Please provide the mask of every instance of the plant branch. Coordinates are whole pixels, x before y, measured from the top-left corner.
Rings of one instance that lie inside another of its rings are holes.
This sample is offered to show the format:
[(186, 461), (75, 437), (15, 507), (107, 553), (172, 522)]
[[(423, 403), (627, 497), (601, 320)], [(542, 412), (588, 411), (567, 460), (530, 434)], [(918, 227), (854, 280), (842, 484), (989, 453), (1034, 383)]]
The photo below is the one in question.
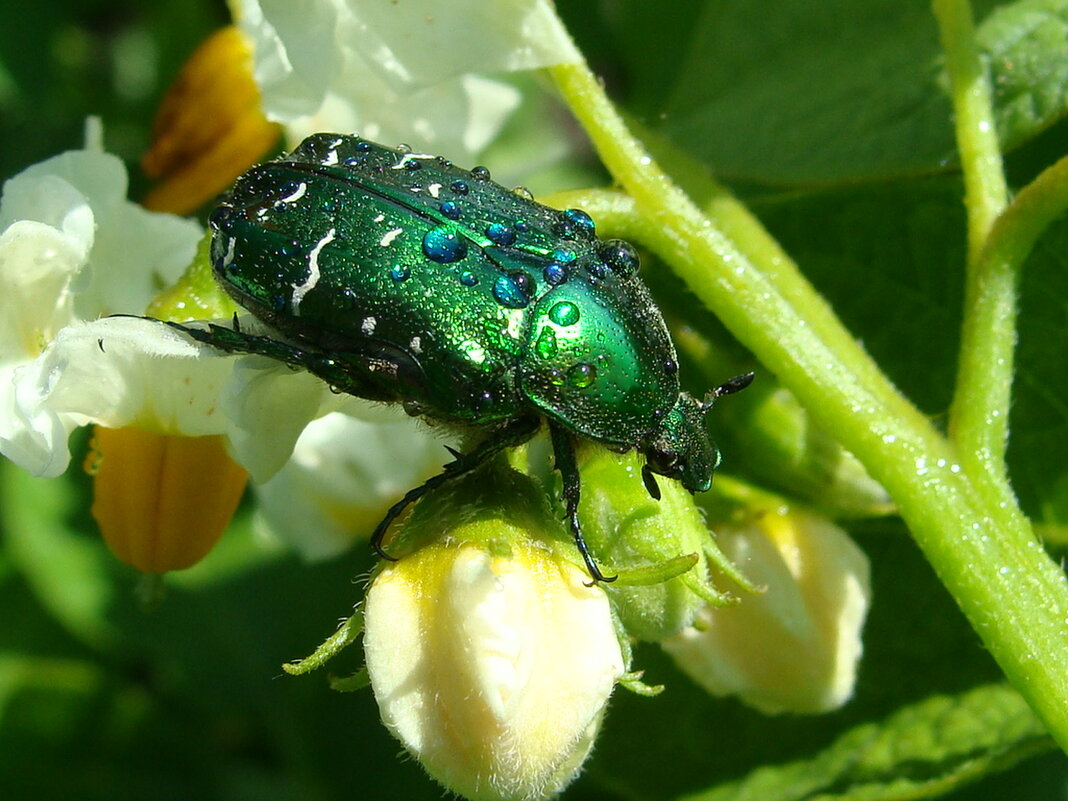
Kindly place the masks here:
[(1036, 541), (1028, 523), (1014, 504), (992, 506), (976, 491), (973, 479), (958, 463), (954, 449), (907, 400), (903, 399), (826, 307), (824, 300), (793, 270), (761, 263), (769, 251), (746, 241), (730, 241), (659, 168), (627, 129), (585, 64), (553, 66), (551, 74), (614, 177), (634, 199), (634, 217), (627, 222), (637, 239), (656, 251), (681, 276), (704, 304), (787, 385), (825, 429), (833, 431), (895, 498), (914, 537), (995, 658), (1065, 748), (1068, 743), (1068, 583)]
[(967, 269), (958, 373), (948, 427), (963, 464), (986, 476), (990, 497), (1013, 498), (1004, 460), (1008, 436), (1008, 418), (1014, 369), (1017, 307), (1016, 301), (1019, 261), (1005, 260), (986, 248), (988, 236), (1007, 204), (1007, 192), (995, 124), (989, 79), (976, 40), (969, 0), (934, 0), (932, 7), (939, 26), (955, 115), (956, 136), (963, 174), (968, 225)]

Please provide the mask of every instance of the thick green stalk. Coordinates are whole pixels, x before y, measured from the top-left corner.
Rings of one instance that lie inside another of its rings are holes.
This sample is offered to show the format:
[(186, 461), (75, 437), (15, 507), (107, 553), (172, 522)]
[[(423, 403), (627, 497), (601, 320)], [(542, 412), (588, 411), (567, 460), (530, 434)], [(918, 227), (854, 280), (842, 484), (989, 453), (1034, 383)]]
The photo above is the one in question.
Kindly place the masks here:
[[(921, 548), (1005, 672), (1040, 715), (1063, 747), (1068, 748), (1068, 601), (1068, 582), (1036, 542), (1027, 520), (1014, 505), (993, 508), (983, 500), (948, 442), (894, 389), (841, 325), (829, 323), (825, 302), (796, 274), (759, 263), (760, 249), (733, 242), (716, 229), (684, 193), (667, 178), (627, 130), (593, 75), (582, 64), (556, 66), (551, 71), (558, 87), (592, 139), (605, 165), (637, 204), (631, 230), (676, 270), (700, 299), (786, 384), (824, 427), (835, 435), (892, 494)], [(822, 318), (820, 326), (809, 325), (810, 313)], [(862, 370), (849, 366), (866, 360)]]

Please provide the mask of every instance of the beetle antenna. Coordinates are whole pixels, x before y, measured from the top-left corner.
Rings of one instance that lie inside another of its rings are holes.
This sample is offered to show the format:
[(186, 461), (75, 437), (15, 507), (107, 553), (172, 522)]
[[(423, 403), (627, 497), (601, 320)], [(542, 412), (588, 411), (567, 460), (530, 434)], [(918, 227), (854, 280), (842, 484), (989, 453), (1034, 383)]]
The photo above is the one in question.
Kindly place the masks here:
[(732, 378), (710, 391), (704, 400), (700, 405), (702, 412), (707, 413), (712, 407), (717, 399), (723, 396), (737, 393), (749, 386), (755, 378), (755, 372), (750, 372)]

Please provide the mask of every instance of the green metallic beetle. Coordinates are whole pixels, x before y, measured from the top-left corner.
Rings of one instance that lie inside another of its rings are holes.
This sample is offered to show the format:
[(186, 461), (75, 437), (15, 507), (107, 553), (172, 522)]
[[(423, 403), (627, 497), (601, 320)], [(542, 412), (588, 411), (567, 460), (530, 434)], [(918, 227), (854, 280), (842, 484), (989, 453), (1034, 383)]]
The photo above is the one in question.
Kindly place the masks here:
[(224, 351), (262, 354), (312, 372), (337, 390), (375, 401), (400, 402), (410, 413), (486, 432), (479, 446), (445, 466), (444, 471), (408, 493), (391, 508), (372, 536), (372, 545), (383, 557), (382, 541), (392, 520), (429, 490), (479, 466), (504, 449), (529, 439), (547, 419), (570, 527), (593, 580), (606, 581), (584, 543), (577, 514), (581, 487), (572, 438), (583, 437), (620, 451), (636, 448), (647, 457), (642, 476), (650, 495), (660, 498), (653, 473), (679, 480), (691, 493), (708, 490), (719, 456), (703, 421), (714, 400), (749, 385), (751, 373), (728, 381), (700, 401), (680, 389), (676, 354), (663, 318), (638, 275), (638, 256), (628, 242), (597, 239), (593, 220), (581, 209), (557, 210), (535, 203), (524, 190), (511, 191), (491, 181), (486, 168), (465, 170), (440, 157), (381, 146), (355, 136), (316, 133), (289, 154), (245, 172), (210, 216), (213, 238), (211, 254), (217, 280), (234, 299), (273, 332), (269, 337), (214, 325), (205, 330), (172, 325)]

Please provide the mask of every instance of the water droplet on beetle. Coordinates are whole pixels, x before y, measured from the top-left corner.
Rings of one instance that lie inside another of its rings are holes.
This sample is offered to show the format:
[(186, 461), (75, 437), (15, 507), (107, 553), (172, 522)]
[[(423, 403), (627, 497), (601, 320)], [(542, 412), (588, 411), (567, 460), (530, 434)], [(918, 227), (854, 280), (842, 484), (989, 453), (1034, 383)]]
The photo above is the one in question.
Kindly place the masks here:
[(428, 231), (424, 236), (422, 242), (422, 249), (427, 258), (438, 263), (449, 264), (463, 259), (467, 253), (467, 243), (455, 230), (447, 226), (439, 226)]
[(495, 283), (493, 289), (493, 295), (501, 304), (509, 308), (519, 309), (524, 308), (531, 302), (530, 289), (532, 282), (529, 276), (521, 272), (500, 276)]
[(577, 305), (568, 301), (561, 301), (552, 306), (548, 314), (550, 320), (555, 323), (562, 326), (569, 326), (578, 322), (580, 318), (580, 311)]
[(546, 282), (553, 286), (559, 285), (563, 283), (567, 280), (567, 269), (561, 265), (556, 263), (548, 264), (544, 269), (543, 274)]
[(542, 358), (547, 359), (552, 357), (556, 354), (558, 349), (556, 335), (551, 327), (544, 327), (535, 343), (535, 352)]
[(580, 209), (567, 209), (562, 212), (563, 217), (575, 227), (579, 231), (583, 233), (588, 237), (592, 237), (595, 233), (595, 224), (592, 218), (584, 211)]
[(623, 276), (628, 276), (636, 274), (639, 268), (639, 258), (633, 246), (623, 240), (615, 239), (602, 243), (598, 250), (598, 255), (612, 271)]
[(595, 382), (597, 370), (593, 365), (586, 363), (580, 363), (571, 367), (568, 372), (567, 377), (568, 383), (577, 388), (586, 388)]
[(486, 235), (494, 244), (502, 246), (509, 246), (515, 243), (516, 237), (514, 229), (502, 223), (491, 223), (486, 230)]

